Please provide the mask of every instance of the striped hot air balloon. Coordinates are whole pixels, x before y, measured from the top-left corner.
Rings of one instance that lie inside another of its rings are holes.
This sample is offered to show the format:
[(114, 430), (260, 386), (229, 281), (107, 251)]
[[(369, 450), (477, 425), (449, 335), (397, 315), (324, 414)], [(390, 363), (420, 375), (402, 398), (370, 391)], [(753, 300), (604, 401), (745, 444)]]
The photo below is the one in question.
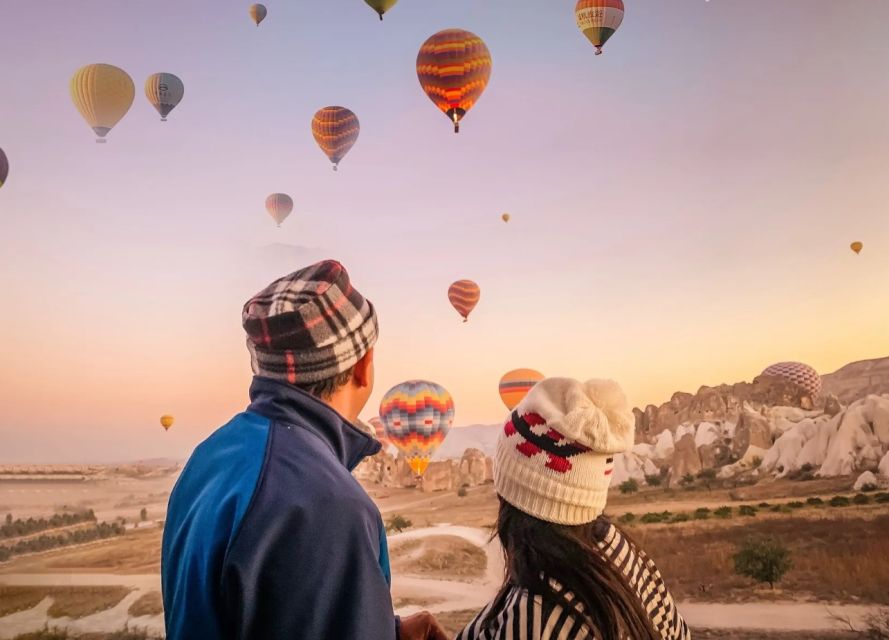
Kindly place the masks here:
[(492, 60), (489, 50), (481, 38), (471, 32), (459, 29), (448, 29), (432, 35), (421, 47), (416, 64), (419, 81), (425, 93), (454, 124), (455, 133), (459, 133), (459, 123), (481, 96), (489, 81), (492, 68)]
[(397, 385), (387, 392), (381, 403), (379, 413), (389, 439), (404, 455), (414, 473), (419, 476), (424, 473), (434, 452), (444, 440), (454, 420), (455, 408), (451, 395), (441, 386), (435, 383), (421, 380), (413, 380)]
[(822, 389), (822, 379), (816, 370), (812, 367), (806, 364), (798, 362), (780, 362), (772, 365), (766, 368), (761, 375), (766, 376), (771, 376), (783, 378), (795, 384), (807, 392), (813, 400), (820, 396)]
[(132, 105), (135, 95), (135, 86), (131, 78), (123, 69), (107, 64), (92, 64), (83, 67), (76, 72), (70, 82), (70, 91), (73, 102), (84, 119), (99, 137), (96, 142), (105, 142), (104, 138), (110, 131), (126, 114)]
[(604, 45), (620, 26), (624, 16), (624, 4), (622, 0), (578, 0), (575, 10), (576, 22), (581, 31), (596, 48), (596, 55), (602, 55)]
[(321, 109), (314, 115), (312, 123), (312, 132), (317, 143), (333, 164), (334, 171), (336, 171), (339, 163), (351, 149), (357, 140), (360, 132), (360, 126), (358, 118), (353, 112), (346, 108), (338, 106), (329, 106)]
[(501, 399), (508, 410), (512, 411), (522, 400), (536, 383), (544, 379), (545, 375), (533, 369), (516, 369), (505, 374), (501, 379), (499, 385), (499, 391)]
[(161, 117), (161, 121), (165, 122), (170, 112), (180, 103), (184, 96), (184, 85), (178, 77), (169, 73), (155, 73), (148, 77), (145, 84), (146, 97), (159, 113)]
[(388, 446), (390, 442), (386, 434), (385, 426), (378, 416), (369, 420), (369, 425), (373, 428), (376, 439), (382, 444), (384, 448)]
[(480, 296), (480, 288), (476, 283), (470, 280), (459, 280), (451, 285), (448, 291), (448, 298), (452, 305), (460, 314), (464, 318), (464, 322), (468, 322), (469, 315), (479, 302)]
[(8, 176), (9, 170), (9, 165), (7, 157), (2, 149), (0, 149), (0, 187), (2, 187), (6, 180)]
[(273, 193), (266, 200), (266, 208), (268, 213), (275, 221), (279, 227), (290, 214), (293, 209), (293, 200), (289, 195), (281, 193)]

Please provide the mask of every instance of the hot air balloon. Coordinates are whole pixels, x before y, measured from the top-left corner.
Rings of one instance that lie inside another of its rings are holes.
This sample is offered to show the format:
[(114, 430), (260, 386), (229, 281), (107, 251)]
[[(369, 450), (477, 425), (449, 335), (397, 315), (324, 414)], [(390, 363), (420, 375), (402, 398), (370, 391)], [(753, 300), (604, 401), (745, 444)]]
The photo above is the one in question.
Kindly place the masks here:
[(135, 94), (135, 86), (129, 75), (123, 70), (109, 64), (92, 64), (83, 67), (76, 72), (69, 83), (72, 100), (82, 116), (99, 137), (96, 142), (105, 142), (104, 138), (109, 132), (127, 113), (133, 102)]
[(398, 0), (365, 0), (366, 3), (377, 12), (381, 21), (383, 20), (383, 15), (395, 5)]
[(147, 78), (145, 85), (146, 96), (149, 101), (161, 115), (161, 121), (167, 121), (167, 115), (180, 103), (184, 95), (184, 85), (178, 77), (169, 73), (155, 73)]
[[(857, 254), (860, 254), (864, 246), (862, 242), (858, 241), (851, 243), (850, 247), (852, 251), (853, 251)], [(0, 183), (2, 183), (2, 180), (0, 180)], [(0, 176), (1, 179), (3, 177), (1, 176)]]
[(782, 362), (771, 365), (764, 370), (761, 375), (766, 376), (770, 376), (783, 378), (797, 385), (809, 394), (812, 400), (820, 396), (822, 388), (822, 380), (820, 376), (814, 368), (803, 363), (795, 362)]
[(622, 0), (578, 0), (575, 10), (575, 14), (577, 25), (583, 33), (596, 48), (596, 55), (602, 55), (604, 45), (607, 41), (621, 25), (624, 15), (624, 4)]
[(249, 14), (255, 23), (257, 27), (264, 20), (267, 15), (267, 11), (266, 7), (262, 4), (252, 4), (249, 10)]
[(480, 288), (476, 283), (470, 280), (459, 280), (451, 285), (448, 291), (448, 297), (452, 305), (460, 314), (464, 318), (464, 322), (468, 322), (468, 316), (479, 302), (480, 296)]
[(436, 383), (418, 380), (403, 382), (389, 390), (382, 400), (379, 413), (389, 439), (405, 456), (412, 470), (419, 476), (424, 473), (435, 450), (441, 445), (453, 423), (455, 411), (453, 399), (445, 389)]
[(536, 383), (544, 379), (544, 375), (537, 371), (532, 369), (516, 369), (505, 374), (501, 379), (499, 385), (499, 390), (500, 396), (507, 409), (511, 411), (518, 405)]
[(0, 149), (0, 187), (3, 186), (8, 176), (9, 170), (9, 165), (7, 157), (2, 149)]
[(286, 194), (280, 193), (270, 194), (266, 200), (266, 208), (269, 214), (275, 221), (279, 228), (293, 210), (293, 201), (291, 197)]
[(503, 213), (501, 217), (503, 221), (503, 222), (507, 223), (510, 221), (511, 217), (509, 213)]
[(490, 52), (481, 38), (470, 32), (459, 29), (447, 29), (432, 36), (421, 46), (416, 63), (418, 78), (425, 93), (454, 124), (455, 133), (459, 133), (459, 123), (484, 92), (490, 78), (492, 63)]
[(167, 432), (174, 423), (174, 417), (169, 415), (163, 415), (160, 419), (160, 424)]
[(339, 163), (354, 145), (359, 135), (360, 125), (357, 117), (351, 110), (337, 106), (330, 106), (320, 109), (314, 116), (312, 122), (312, 133), (317, 143), (333, 164), (334, 171), (336, 171)]
[(373, 429), (377, 440), (382, 444), (385, 449), (390, 443), (385, 430), (385, 426), (378, 416), (369, 420), (369, 424)]

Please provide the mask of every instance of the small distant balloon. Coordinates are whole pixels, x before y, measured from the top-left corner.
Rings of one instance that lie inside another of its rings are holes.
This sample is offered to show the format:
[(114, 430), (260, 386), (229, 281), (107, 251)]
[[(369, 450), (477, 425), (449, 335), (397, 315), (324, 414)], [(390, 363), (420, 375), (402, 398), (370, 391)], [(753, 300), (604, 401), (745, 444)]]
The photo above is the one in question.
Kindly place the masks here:
[(503, 221), (503, 222), (507, 223), (510, 221), (511, 217), (509, 213), (503, 213), (501, 217)]
[(148, 77), (145, 84), (146, 97), (159, 113), (162, 121), (166, 121), (169, 114), (181, 101), (184, 96), (184, 85), (178, 77), (169, 73), (155, 73)]
[(377, 12), (381, 21), (383, 20), (383, 15), (388, 11), (396, 4), (398, 0), (365, 0), (366, 3)]
[(294, 205), (292, 198), (288, 195), (283, 193), (270, 194), (266, 200), (266, 207), (267, 211), (277, 224), (278, 228), (282, 224), (291, 213)]
[(174, 422), (174, 417), (170, 415), (163, 415), (160, 419), (160, 423), (163, 428), (167, 431), (173, 426)]
[(492, 60), (490, 52), (482, 39), (473, 33), (460, 29), (447, 29), (434, 34), (421, 46), (416, 63), (418, 78), (423, 90), (441, 111), (453, 122), (455, 133), (459, 133), (460, 121), (479, 99), (486, 88), (492, 71)]
[(852, 243), (851, 243), (850, 247), (852, 251), (853, 251), (857, 254), (860, 254), (864, 246), (862, 242), (857, 241)]
[(470, 280), (459, 280), (451, 285), (448, 291), (448, 298), (452, 305), (464, 319), (464, 323), (468, 321), (468, 317), (478, 303), (480, 298), (480, 288), (476, 283)]
[(504, 374), (499, 383), (499, 392), (501, 399), (508, 410), (512, 411), (524, 398), (531, 389), (539, 382), (544, 379), (544, 375), (536, 370), (530, 369), (517, 369)]
[(9, 171), (9, 166), (8, 159), (6, 155), (2, 149), (0, 149), (0, 187), (2, 187), (6, 181)]
[(575, 18), (579, 28), (596, 49), (596, 55), (601, 55), (605, 44), (617, 30), (620, 26), (624, 17), (624, 4), (622, 0), (578, 0), (575, 10)]
[(124, 70), (109, 64), (91, 64), (81, 68), (75, 73), (70, 82), (70, 91), (73, 102), (84, 119), (99, 137), (96, 142), (104, 142), (104, 138), (111, 130), (126, 114), (132, 105), (135, 95), (135, 86), (131, 78)]
[(267, 11), (266, 7), (262, 4), (257, 3), (252, 5), (249, 9), (249, 14), (252, 19), (255, 23), (258, 28), (261, 22), (265, 19), (267, 15)]
[(354, 145), (358, 138), (360, 131), (360, 124), (356, 115), (349, 109), (338, 106), (331, 106), (320, 109), (314, 116), (312, 122), (312, 132), (317, 144), (333, 164), (334, 171), (338, 170), (338, 165)]

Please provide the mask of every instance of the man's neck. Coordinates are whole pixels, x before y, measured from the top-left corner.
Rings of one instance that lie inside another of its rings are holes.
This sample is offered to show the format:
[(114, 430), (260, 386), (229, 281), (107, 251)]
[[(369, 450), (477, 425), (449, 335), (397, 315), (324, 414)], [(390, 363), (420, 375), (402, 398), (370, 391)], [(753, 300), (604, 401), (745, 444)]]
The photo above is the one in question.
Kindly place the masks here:
[(351, 395), (342, 391), (338, 391), (328, 398), (321, 400), (333, 409), (349, 422), (354, 425), (358, 417), (357, 413), (354, 409)]

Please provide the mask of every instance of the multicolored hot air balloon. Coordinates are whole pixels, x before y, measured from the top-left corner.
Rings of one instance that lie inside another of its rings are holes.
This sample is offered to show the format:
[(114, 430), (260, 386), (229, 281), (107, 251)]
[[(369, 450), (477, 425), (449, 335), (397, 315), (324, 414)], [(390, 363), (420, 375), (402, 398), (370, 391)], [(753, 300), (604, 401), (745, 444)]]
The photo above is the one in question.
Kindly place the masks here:
[(360, 132), (360, 125), (357, 116), (347, 108), (335, 106), (321, 108), (314, 116), (312, 122), (312, 133), (317, 143), (333, 164), (334, 171), (336, 171), (339, 163), (351, 149), (357, 140)]
[(455, 409), (452, 397), (444, 388), (433, 382), (415, 380), (402, 383), (389, 390), (382, 400), (379, 413), (389, 439), (405, 456), (412, 470), (419, 476), (425, 472), (432, 455), (444, 440), (454, 420)]
[(501, 379), (499, 385), (499, 391), (501, 399), (508, 410), (512, 411), (524, 398), (534, 385), (535, 385), (546, 377), (541, 373), (532, 369), (516, 369), (505, 374)]
[(602, 55), (604, 45), (620, 26), (624, 16), (624, 4), (622, 0), (578, 0), (575, 10), (575, 14), (577, 25), (583, 33), (596, 48), (596, 55)]
[(9, 165), (7, 157), (2, 149), (0, 149), (0, 187), (3, 186), (8, 176), (9, 170)]
[(771, 376), (783, 378), (795, 384), (807, 392), (813, 400), (820, 396), (822, 389), (822, 380), (820, 376), (814, 368), (806, 364), (797, 362), (782, 362), (771, 365), (764, 370), (761, 375), (766, 376)]
[(169, 73), (155, 73), (148, 77), (145, 84), (145, 92), (148, 100), (161, 116), (161, 121), (165, 122), (169, 113), (179, 104), (184, 96), (184, 85), (178, 77)]
[(390, 442), (386, 434), (385, 426), (378, 416), (367, 421), (374, 431), (375, 437), (382, 444), (384, 448), (388, 446)]
[(73, 102), (82, 116), (99, 137), (96, 141), (102, 143), (109, 132), (126, 114), (132, 105), (135, 95), (135, 86), (130, 76), (123, 70), (109, 64), (92, 64), (83, 67), (76, 72), (70, 81), (70, 91)]
[(432, 35), (422, 46), (418, 55), (416, 65), (419, 81), (425, 93), (454, 124), (455, 133), (459, 133), (459, 123), (481, 96), (489, 81), (492, 68), (492, 60), (489, 50), (481, 38), (471, 32), (459, 29), (448, 29)]
[(480, 288), (476, 283), (470, 280), (459, 280), (451, 285), (448, 291), (448, 298), (452, 305), (460, 314), (464, 318), (464, 322), (468, 322), (469, 315), (479, 302), (480, 296)]
[[(858, 241), (851, 243), (850, 247), (852, 251), (853, 251), (857, 254), (860, 254), (864, 246), (862, 242)], [(2, 183), (2, 180), (0, 180), (0, 183)]]
[(174, 422), (174, 417), (169, 415), (163, 415), (160, 419), (160, 423), (166, 432), (173, 426)]
[(381, 21), (383, 20), (383, 15), (388, 11), (396, 4), (398, 0), (365, 0), (366, 3), (377, 12)]
[(252, 5), (249, 9), (249, 14), (252, 19), (255, 23), (257, 27), (266, 18), (267, 14), (267, 8), (262, 4), (257, 3)]
[(501, 217), (503, 221), (503, 222), (507, 223), (510, 221), (511, 217), (509, 213), (503, 213)]
[(279, 228), (282, 224), (291, 213), (294, 205), (292, 199), (289, 195), (281, 193), (273, 193), (266, 200), (266, 208), (269, 214), (275, 221)]

